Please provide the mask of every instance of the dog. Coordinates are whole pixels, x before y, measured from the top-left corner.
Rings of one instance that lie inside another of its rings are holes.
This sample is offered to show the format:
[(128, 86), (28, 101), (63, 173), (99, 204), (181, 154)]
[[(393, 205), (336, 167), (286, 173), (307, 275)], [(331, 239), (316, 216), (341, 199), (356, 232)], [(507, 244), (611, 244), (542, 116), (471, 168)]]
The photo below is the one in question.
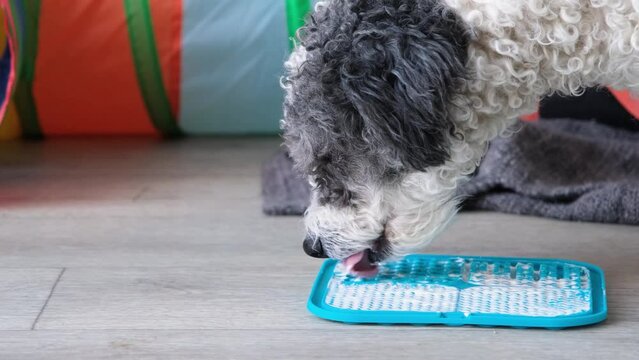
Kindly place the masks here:
[(298, 33), (299, 42), (285, 64), (286, 73), (281, 83), (285, 91), (283, 129), (284, 141), (297, 170), (306, 176), (313, 188), (311, 203), (305, 214), (306, 236), (303, 249), (311, 256), (345, 259), (364, 252), (371, 263), (403, 255), (425, 246), (444, 229), (456, 212), (459, 202), (455, 189), (474, 172), (492, 139), (509, 133), (519, 117), (535, 111), (541, 98), (550, 94), (579, 95), (586, 87), (605, 86), (636, 91), (639, 87), (639, 0), (329, 0), (318, 3), (306, 24)]

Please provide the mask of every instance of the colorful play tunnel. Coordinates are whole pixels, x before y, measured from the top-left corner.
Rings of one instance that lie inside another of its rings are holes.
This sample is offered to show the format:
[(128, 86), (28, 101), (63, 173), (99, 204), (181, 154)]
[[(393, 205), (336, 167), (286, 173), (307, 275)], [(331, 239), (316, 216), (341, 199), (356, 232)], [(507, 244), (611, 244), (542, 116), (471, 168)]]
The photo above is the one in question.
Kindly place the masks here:
[(289, 51), (289, 39), (310, 7), (310, 0), (77, 0), (0, 0), (4, 27), (0, 32), (0, 96), (1, 110), (0, 138), (98, 134), (161, 134), (169, 136), (183, 134), (253, 134), (276, 133), (281, 115), (282, 92), (279, 85), (283, 63)]
[[(278, 132), (283, 94), (279, 85), (283, 63), (292, 44), (291, 39), (311, 7), (312, 0), (0, 0), (2, 23), (0, 30), (0, 140), (22, 136), (34, 138), (59, 135), (122, 134), (159, 134), (167, 136), (186, 134), (270, 134)], [(626, 93), (616, 92), (615, 96), (634, 115), (639, 117), (639, 103)]]

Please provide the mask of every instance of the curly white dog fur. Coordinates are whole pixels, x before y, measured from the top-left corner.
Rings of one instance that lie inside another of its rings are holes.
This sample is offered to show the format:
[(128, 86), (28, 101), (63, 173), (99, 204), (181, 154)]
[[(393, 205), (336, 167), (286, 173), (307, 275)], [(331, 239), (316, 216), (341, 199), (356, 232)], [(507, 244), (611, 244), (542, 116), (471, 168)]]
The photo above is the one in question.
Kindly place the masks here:
[(475, 170), (490, 140), (508, 132), (519, 116), (534, 111), (540, 99), (549, 93), (578, 94), (586, 87), (601, 86), (639, 90), (639, 0), (332, 0), (319, 3), (308, 25), (300, 34), (301, 41), (286, 64), (287, 75), (282, 84), (286, 91), (285, 118), (282, 122), (286, 143), (298, 169), (306, 174), (314, 188), (312, 202), (304, 218), (308, 233), (304, 248), (311, 255), (342, 259), (367, 249), (374, 260), (406, 253), (427, 244), (444, 228), (457, 210), (456, 187)]

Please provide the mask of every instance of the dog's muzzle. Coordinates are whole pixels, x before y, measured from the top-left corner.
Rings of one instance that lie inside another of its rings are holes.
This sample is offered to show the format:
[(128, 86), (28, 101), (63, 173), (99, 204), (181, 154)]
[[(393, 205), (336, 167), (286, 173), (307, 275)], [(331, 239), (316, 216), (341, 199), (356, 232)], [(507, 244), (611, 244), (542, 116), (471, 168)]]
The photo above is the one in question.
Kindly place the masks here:
[[(373, 249), (366, 249), (366, 255), (370, 261), (370, 262), (375, 263), (382, 261), (388, 256), (387, 252), (390, 246), (388, 240), (382, 235), (377, 240)], [(303, 250), (308, 255), (315, 258), (328, 258), (328, 256), (325, 252), (321, 240), (307, 235), (303, 242)]]

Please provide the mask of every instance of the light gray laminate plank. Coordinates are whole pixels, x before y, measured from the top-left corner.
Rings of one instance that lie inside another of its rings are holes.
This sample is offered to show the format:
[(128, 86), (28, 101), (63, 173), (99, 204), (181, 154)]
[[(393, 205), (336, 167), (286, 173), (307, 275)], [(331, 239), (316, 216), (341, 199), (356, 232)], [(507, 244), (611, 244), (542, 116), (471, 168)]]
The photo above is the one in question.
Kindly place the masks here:
[[(259, 202), (254, 201), (251, 209), (246, 205), (210, 202), (209, 207), (197, 214), (164, 218), (92, 216), (81, 218), (63, 216), (37, 220), (37, 227), (28, 219), (5, 218), (0, 223), (0, 234), (10, 234), (1, 240), (0, 265), (5, 266), (45, 266), (49, 267), (100, 266), (222, 266), (240, 261), (252, 265), (276, 262), (301, 271), (314, 272), (321, 261), (309, 258), (301, 251), (302, 228), (301, 219), (296, 217), (265, 217), (259, 213)], [(461, 213), (450, 228), (424, 250), (428, 252), (456, 254), (569, 258), (599, 264), (611, 276), (616, 273), (628, 280), (618, 286), (637, 287), (639, 282), (639, 228), (630, 226), (561, 222), (552, 220), (491, 213), (474, 213)]]
[[(306, 310), (305, 305), (312, 281), (312, 274), (299, 272), (280, 266), (259, 269), (238, 265), (234, 267), (220, 268), (74, 268), (68, 269), (38, 323), (37, 329), (268, 329), (336, 329), (345, 326), (317, 319)], [(610, 306), (610, 320), (605, 327), (609, 332), (623, 331), (639, 326), (639, 315), (631, 309), (639, 308), (639, 289), (617, 289), (609, 288)]]
[(286, 272), (281, 269), (256, 271), (238, 267), (234, 269), (222, 268), (90, 268), (68, 269), (63, 280), (59, 284), (39, 322), (36, 329), (289, 329), (315, 327), (327, 327), (329, 323), (316, 321), (305, 309), (306, 298), (313, 276), (292, 271)]
[(349, 360), (388, 359), (515, 359), (519, 360), (558, 359), (597, 359), (636, 360), (639, 356), (639, 349), (636, 345), (636, 334), (625, 332), (606, 333), (586, 330), (570, 331), (526, 330), (434, 327), (369, 327), (353, 329), (345, 326), (338, 329), (320, 331), (312, 330), (280, 330), (276, 331), (248, 330), (205, 330), (159, 331), (155, 330), (121, 331), (103, 331), (99, 330), (79, 331), (2, 332), (0, 338), (0, 358), (5, 360), (24, 359), (54, 360), (59, 359), (217, 359), (342, 359)]
[(62, 269), (24, 268), (0, 268), (0, 330), (26, 330), (31, 329), (47, 300), (53, 287), (62, 271)]

